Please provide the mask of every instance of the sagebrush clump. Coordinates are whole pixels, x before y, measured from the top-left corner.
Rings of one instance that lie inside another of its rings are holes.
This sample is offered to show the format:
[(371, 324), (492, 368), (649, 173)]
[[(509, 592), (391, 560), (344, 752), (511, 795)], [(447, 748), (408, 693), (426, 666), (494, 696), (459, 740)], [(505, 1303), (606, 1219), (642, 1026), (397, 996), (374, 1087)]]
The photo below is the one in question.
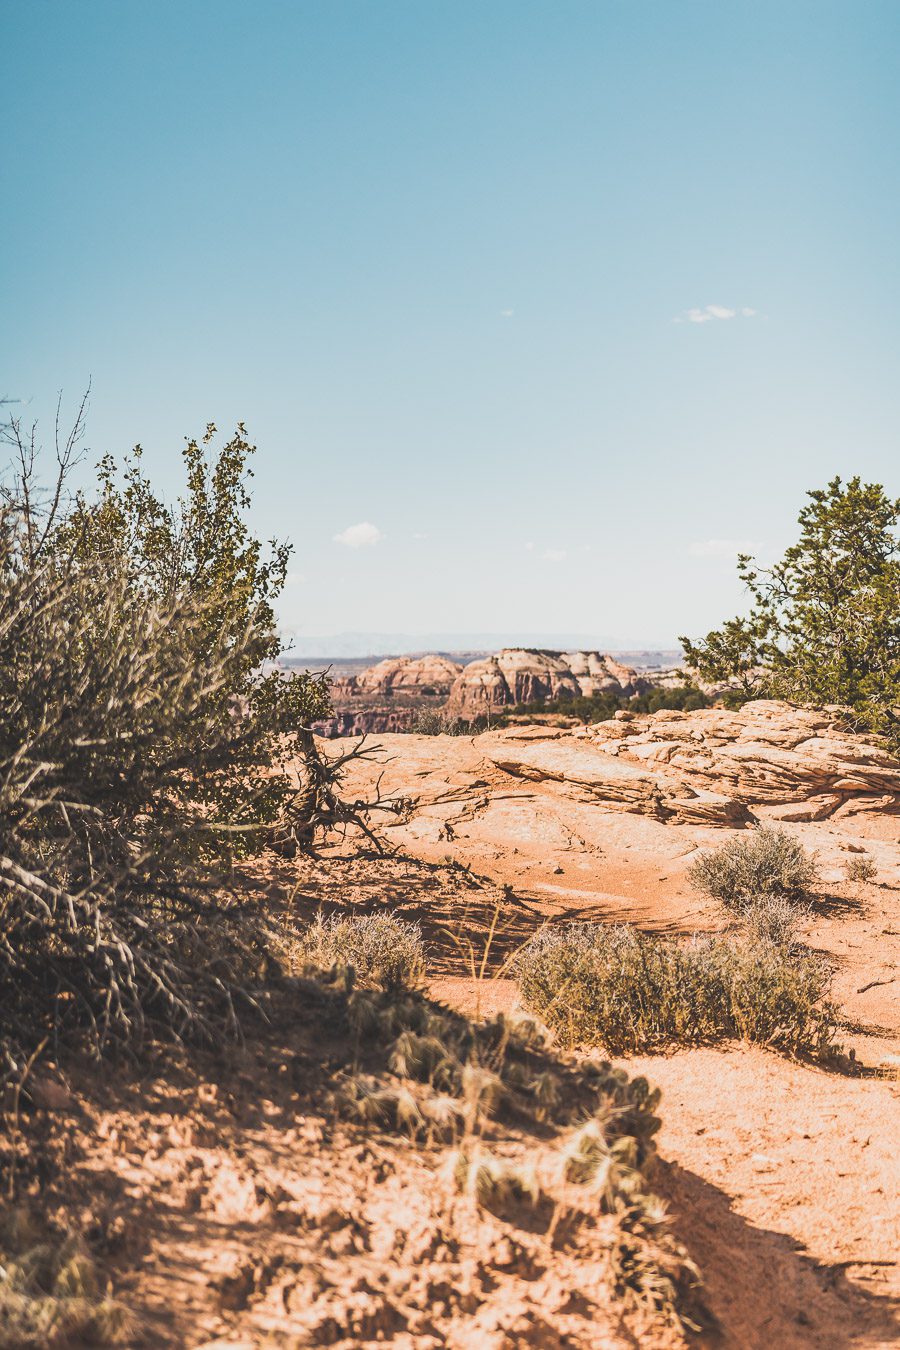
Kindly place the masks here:
[(745, 836), (735, 837), (720, 847), (700, 856), (689, 868), (688, 877), (695, 888), (720, 902), (733, 911), (741, 912), (764, 898), (781, 897), (796, 904), (805, 902), (820, 879), (815, 857), (810, 855), (794, 837), (783, 831), (761, 826)]
[(865, 884), (874, 880), (878, 873), (878, 867), (870, 856), (864, 854), (851, 858), (846, 865), (846, 874), (849, 881), (858, 884)]
[(761, 936), (696, 938), (687, 944), (644, 934), (631, 927), (574, 923), (545, 928), (530, 941), (517, 958), (517, 972), (524, 1003), (547, 1023), (567, 1046), (598, 1044), (615, 1054), (652, 1050), (671, 1043), (702, 1043), (736, 1036), (791, 1052), (825, 1057), (834, 1049), (835, 1009), (826, 999), (831, 974), (821, 959), (788, 943)]
[(340, 914), (326, 917), (320, 915), (292, 944), (291, 961), (294, 965), (308, 964), (327, 970), (335, 966), (352, 968), (357, 981), (390, 989), (414, 988), (423, 981), (425, 973), (425, 950), (419, 925), (386, 915), (345, 916)]

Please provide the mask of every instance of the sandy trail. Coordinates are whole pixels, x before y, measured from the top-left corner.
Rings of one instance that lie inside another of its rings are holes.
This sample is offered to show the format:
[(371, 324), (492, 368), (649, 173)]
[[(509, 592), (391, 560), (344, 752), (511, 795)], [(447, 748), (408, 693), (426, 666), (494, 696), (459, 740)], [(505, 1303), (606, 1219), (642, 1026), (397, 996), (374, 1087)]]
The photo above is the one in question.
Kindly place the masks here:
[[(877, 1347), (900, 1343), (900, 1189), (900, 817), (849, 813), (838, 819), (784, 824), (819, 856), (824, 885), (802, 939), (829, 958), (835, 968), (833, 994), (844, 1015), (839, 1039), (857, 1060), (848, 1074), (816, 1069), (752, 1047), (704, 1048), (622, 1061), (662, 1087), (661, 1180), (680, 1231), (705, 1273), (711, 1304), (721, 1324), (721, 1344), (741, 1347)], [(412, 816), (383, 830), (400, 857), (386, 866), (400, 869), (424, 863), (442, 900), (401, 885), (400, 911), (421, 921), (434, 953), (433, 995), (466, 1011), (488, 1015), (513, 1006), (516, 986), (501, 974), (503, 962), (543, 921), (571, 917), (633, 922), (648, 930), (684, 933), (721, 928), (722, 911), (690, 889), (685, 870), (698, 849), (720, 843), (730, 831), (696, 824), (672, 824), (577, 800), (549, 781), (517, 782), (484, 761), (473, 742), (411, 737), (386, 737), (386, 790), (420, 795)], [(846, 880), (846, 860), (864, 851), (878, 863), (877, 881), (860, 885)], [(352, 881), (343, 889), (351, 904), (378, 905), (375, 891)], [(486, 945), (492, 922), (496, 924), (483, 980), (471, 978)], [(365, 773), (353, 786), (365, 792)]]

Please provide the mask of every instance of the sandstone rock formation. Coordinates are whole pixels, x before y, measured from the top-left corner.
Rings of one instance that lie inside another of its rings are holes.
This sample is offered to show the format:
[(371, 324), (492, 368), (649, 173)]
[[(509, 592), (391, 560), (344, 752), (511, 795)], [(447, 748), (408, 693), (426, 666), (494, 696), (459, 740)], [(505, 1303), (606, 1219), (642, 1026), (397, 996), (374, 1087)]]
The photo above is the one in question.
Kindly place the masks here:
[[(381, 792), (411, 804), (403, 816), (384, 825), (386, 837), (403, 850), (432, 863), (449, 856), (478, 873), (572, 906), (601, 904), (621, 913), (625, 896), (632, 914), (645, 903), (654, 922), (680, 921), (698, 902), (683, 877), (690, 857), (726, 832), (765, 822), (784, 822), (840, 877), (849, 852), (870, 852), (882, 876), (900, 878), (900, 762), (869, 739), (849, 730), (839, 709), (815, 711), (762, 700), (733, 711), (718, 709), (637, 715), (621, 711), (612, 721), (567, 730), (530, 723), (468, 737), (385, 736), (383, 762), (353, 764), (346, 790), (364, 801), (382, 772)], [(652, 900), (663, 875), (668, 879), (664, 901)], [(635, 909), (639, 896), (625, 885), (641, 886), (646, 898)]]
[(579, 652), (565, 653), (509, 648), (489, 657), (469, 663), (458, 675), (450, 692), (448, 707), (456, 715), (473, 716), (510, 705), (557, 698), (561, 695), (587, 696), (606, 691), (619, 695), (631, 695), (649, 687), (649, 683), (634, 671), (597, 652)]
[(364, 735), (409, 732), (413, 726), (419, 711), (414, 707), (380, 705), (370, 707), (337, 707), (332, 717), (313, 723), (312, 729), (315, 734), (326, 738), (357, 737)]
[(438, 654), (428, 654), (423, 656), (386, 658), (358, 674), (332, 679), (331, 694), (335, 714), (314, 724), (313, 729), (317, 734), (328, 737), (407, 731), (411, 728), (420, 709), (442, 707), (462, 667), (449, 658)]
[(479, 738), (485, 755), (508, 774), (527, 779), (556, 781), (562, 790), (617, 808), (674, 820), (734, 824), (751, 818), (760, 807), (769, 818), (799, 821), (822, 820), (840, 811), (900, 811), (900, 762), (877, 745), (849, 731), (840, 709), (814, 711), (761, 699), (734, 711), (713, 708), (688, 713), (665, 711), (643, 717), (621, 711), (610, 721), (592, 725), (549, 740), (544, 728), (513, 728)]
[(438, 654), (428, 654), (419, 658), (405, 657), (386, 658), (356, 677), (356, 687), (360, 692), (378, 694), (388, 690), (400, 692), (441, 694), (446, 697), (462, 668), (449, 658)]

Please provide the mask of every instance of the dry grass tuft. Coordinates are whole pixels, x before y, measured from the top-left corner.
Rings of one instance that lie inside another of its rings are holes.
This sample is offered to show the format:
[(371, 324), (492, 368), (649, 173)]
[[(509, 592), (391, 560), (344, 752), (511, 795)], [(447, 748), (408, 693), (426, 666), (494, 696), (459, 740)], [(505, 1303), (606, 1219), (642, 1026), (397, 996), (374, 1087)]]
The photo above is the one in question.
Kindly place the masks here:
[(846, 874), (849, 881), (858, 884), (865, 884), (874, 880), (878, 873), (878, 868), (873, 859), (867, 854), (852, 857), (846, 864)]
[(11, 1211), (0, 1228), (0, 1344), (8, 1350), (49, 1350), (76, 1345), (106, 1346), (126, 1344), (134, 1331), (131, 1320), (122, 1305), (111, 1299), (93, 1261), (80, 1241), (72, 1236), (60, 1239), (42, 1232), (20, 1211)]
[(413, 988), (422, 983), (425, 973), (425, 952), (420, 929), (417, 924), (380, 914), (361, 916), (320, 916), (295, 939), (286, 942), (282, 956), (289, 968), (300, 969), (307, 965), (326, 970), (336, 966), (352, 968), (357, 982), (393, 990)]

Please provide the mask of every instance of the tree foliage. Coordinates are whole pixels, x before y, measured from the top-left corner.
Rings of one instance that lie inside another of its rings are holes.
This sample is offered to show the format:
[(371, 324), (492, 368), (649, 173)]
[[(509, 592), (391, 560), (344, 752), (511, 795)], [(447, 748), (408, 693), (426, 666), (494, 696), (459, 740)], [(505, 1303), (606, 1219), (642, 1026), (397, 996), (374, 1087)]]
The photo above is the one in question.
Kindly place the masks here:
[(246, 525), (248, 443), (243, 428), (215, 455), (211, 427), (203, 443), (187, 443), (187, 495), (171, 509), (154, 494), (135, 453), (121, 474), (109, 458), (101, 463), (98, 494), (69, 497), (66, 490), (82, 414), (73, 432), (57, 444), (56, 479), (46, 494), (39, 491), (35, 437), (14, 420), (5, 428), (15, 454), (0, 487), (0, 1077), (17, 1075), (34, 1047), (74, 1034), (96, 1048), (135, 1043), (146, 1030), (215, 1035), (236, 1024), (238, 1004), (251, 998), (270, 960), (263, 915), (219, 883), (209, 863), (308, 824), (309, 808), (331, 785), (330, 769), (315, 755), (310, 773), (301, 772), (312, 743), (305, 723), (329, 709), (325, 680), (283, 678), (263, 664), (278, 653), (273, 604), (285, 577), (288, 550), (279, 544), (265, 551)]
[(744, 696), (774, 697), (820, 705), (841, 704), (852, 710), (859, 726), (887, 736), (896, 746), (900, 741), (900, 502), (889, 498), (880, 484), (864, 484), (858, 476), (844, 483), (837, 476), (824, 489), (812, 491), (799, 516), (800, 538), (771, 569), (762, 568), (748, 555), (739, 556), (738, 570), (753, 599), (748, 617), (732, 619), (697, 642), (682, 638), (687, 663), (708, 681), (731, 680)]
[[(266, 551), (248, 526), (250, 461), (255, 451), (242, 424), (217, 452), (211, 451), (217, 429), (210, 423), (201, 441), (189, 440), (183, 452), (187, 492), (173, 507), (160, 500), (143, 470), (139, 445), (120, 467), (109, 454), (99, 464), (99, 493), (90, 499), (82, 492), (52, 538), (53, 551), (84, 575), (101, 575), (109, 564), (119, 568), (132, 605), (191, 606), (195, 618), (183, 636), (189, 656), (200, 669), (224, 649), (235, 656), (229, 680), (207, 692), (203, 715), (224, 730), (239, 715), (247, 733), (234, 745), (227, 772), (194, 777), (183, 789), (218, 818), (223, 828), (208, 835), (231, 850), (252, 839), (252, 829), (287, 820), (298, 784), (287, 768), (304, 752), (303, 729), (331, 711), (326, 680), (297, 671), (289, 680), (270, 665), (281, 652), (273, 606), (285, 583), (291, 548), (274, 540)], [(200, 721), (181, 721), (177, 732), (186, 759), (199, 748)]]

